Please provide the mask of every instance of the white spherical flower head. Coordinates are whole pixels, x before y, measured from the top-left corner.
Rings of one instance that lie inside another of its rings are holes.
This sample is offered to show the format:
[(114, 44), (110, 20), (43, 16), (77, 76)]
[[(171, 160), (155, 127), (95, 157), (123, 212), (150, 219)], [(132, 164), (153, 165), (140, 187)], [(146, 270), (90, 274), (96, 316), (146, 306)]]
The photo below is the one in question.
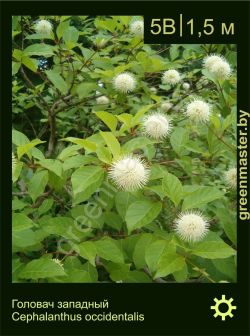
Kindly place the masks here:
[(156, 140), (159, 140), (165, 138), (169, 133), (171, 129), (171, 124), (168, 118), (162, 114), (160, 113), (154, 113), (150, 115), (145, 117), (143, 121), (143, 128), (145, 133), (150, 137)]
[(127, 93), (132, 91), (135, 89), (136, 85), (136, 81), (134, 77), (131, 73), (125, 72), (116, 76), (113, 81), (114, 88), (118, 91), (123, 93)]
[(157, 88), (153, 87), (150, 87), (150, 90), (152, 94), (157, 94)]
[(162, 106), (160, 107), (162, 112), (168, 112), (173, 106), (173, 104), (169, 102), (164, 102), (160, 105)]
[(163, 84), (166, 84), (175, 85), (181, 81), (181, 77), (178, 71), (173, 69), (169, 70), (168, 70), (163, 73), (162, 80)]
[(105, 96), (101, 96), (97, 98), (96, 97), (96, 102), (98, 105), (102, 105), (109, 104), (109, 98)]
[(229, 63), (226, 61), (222, 61), (222, 60), (217, 62), (212, 65), (210, 70), (211, 74), (212, 74), (217, 78), (223, 80), (227, 79), (230, 75), (231, 73), (231, 69)]
[(47, 20), (39, 20), (35, 25), (35, 29), (36, 33), (40, 34), (49, 35), (50, 35), (51, 32), (53, 27), (51, 23)]
[(212, 66), (218, 62), (221, 62), (223, 59), (223, 57), (219, 55), (213, 54), (210, 55), (206, 57), (205, 58), (203, 62), (203, 66), (208, 70), (211, 71)]
[(236, 168), (233, 168), (229, 169), (229, 170), (225, 172), (225, 180), (227, 184), (230, 188), (235, 189), (237, 188), (237, 170)]
[(148, 182), (150, 170), (146, 165), (145, 162), (138, 157), (130, 155), (127, 155), (113, 163), (109, 171), (109, 176), (114, 182), (118, 188), (127, 191), (133, 191), (137, 190), (141, 188)]
[(136, 35), (134, 36), (142, 37), (144, 34), (144, 21), (142, 20), (137, 20), (133, 22), (132, 22), (130, 26), (130, 30), (131, 34)]
[(182, 86), (185, 91), (188, 91), (190, 88), (190, 84), (186, 82), (185, 83), (184, 82)]
[(201, 241), (207, 233), (208, 231), (209, 224), (207, 220), (200, 214), (202, 213), (194, 212), (184, 212), (186, 213), (181, 213), (178, 218), (175, 222), (175, 227), (174, 229), (177, 234), (182, 240), (190, 242), (194, 242)]
[(210, 116), (210, 107), (211, 106), (202, 100), (196, 99), (187, 105), (185, 113), (187, 113), (186, 114), (190, 120), (196, 123), (203, 123), (208, 121)]

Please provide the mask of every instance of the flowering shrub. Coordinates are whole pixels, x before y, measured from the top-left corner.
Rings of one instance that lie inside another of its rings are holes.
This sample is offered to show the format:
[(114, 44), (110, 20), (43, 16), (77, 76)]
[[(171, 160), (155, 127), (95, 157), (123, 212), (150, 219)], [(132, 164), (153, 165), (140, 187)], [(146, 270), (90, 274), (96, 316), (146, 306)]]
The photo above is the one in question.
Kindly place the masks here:
[(13, 16), (13, 143), (12, 152), (13, 210), (13, 282), (236, 282), (236, 130), (236, 45), (181, 44), (149, 45), (143, 43), (143, 18), (121, 16), (97, 17), (79, 16), (27, 17)]

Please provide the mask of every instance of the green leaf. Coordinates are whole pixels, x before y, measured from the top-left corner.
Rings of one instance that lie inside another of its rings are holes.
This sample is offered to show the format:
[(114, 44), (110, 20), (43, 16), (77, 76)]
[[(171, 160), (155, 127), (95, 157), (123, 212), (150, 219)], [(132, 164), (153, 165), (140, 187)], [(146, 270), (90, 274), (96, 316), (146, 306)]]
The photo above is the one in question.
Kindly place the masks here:
[(158, 240), (153, 242), (152, 242), (146, 247), (145, 254), (145, 260), (150, 271), (151, 272), (155, 272), (159, 259), (163, 252), (167, 244), (168, 243), (164, 240)]
[(78, 205), (72, 208), (71, 210), (71, 214), (72, 216), (75, 220), (75, 224), (76, 224), (81, 228), (83, 229), (84, 227), (89, 228), (93, 228), (102, 229), (102, 228), (104, 221), (101, 209), (98, 203), (96, 202), (90, 202), (82, 205)]
[(84, 82), (78, 85), (76, 90), (79, 97), (81, 99), (89, 96), (91, 92), (92, 92), (97, 89), (97, 85), (96, 83), (88, 82)]
[(100, 133), (109, 149), (111, 152), (114, 158), (115, 159), (119, 157), (120, 153), (121, 150), (120, 145), (118, 141), (114, 135), (110, 132), (104, 132), (100, 131)]
[(12, 61), (12, 76), (16, 75), (20, 68), (21, 64), (20, 62), (16, 62)]
[(152, 283), (152, 281), (144, 272), (136, 271), (138, 270), (134, 270), (129, 272), (127, 278), (122, 282), (129, 283)]
[(93, 283), (98, 282), (98, 273), (95, 267), (93, 266), (88, 262), (87, 262), (85, 263), (84, 263), (82, 267), (83, 271), (85, 271), (86, 272), (88, 277), (85, 278), (86, 280), (82, 282), (86, 282)]
[(116, 115), (116, 118), (123, 123), (125, 123), (123, 124), (127, 127), (125, 128), (131, 128), (132, 126), (132, 122), (133, 116), (131, 114), (125, 113), (121, 113), (123, 114)]
[(38, 65), (38, 61), (35, 59), (33, 59), (29, 57), (24, 56), (23, 58), (22, 56), (22, 64), (26, 66), (29, 69), (34, 72), (37, 72)]
[(72, 26), (73, 27), (68, 27), (63, 33), (63, 39), (66, 45), (67, 49), (71, 49), (74, 48), (78, 40), (79, 36), (79, 32), (76, 28)]
[(21, 173), (23, 165), (24, 165), (23, 162), (17, 162), (17, 163), (15, 167), (13, 171), (12, 169), (12, 182), (15, 183), (18, 179)]
[(100, 144), (97, 148), (96, 152), (98, 159), (102, 161), (103, 162), (110, 164), (111, 164), (112, 161), (112, 157), (110, 152), (108, 148), (101, 145)]
[(35, 139), (28, 143), (21, 145), (17, 147), (17, 154), (19, 161), (23, 155), (26, 154), (31, 158), (30, 150), (37, 145), (41, 143), (43, 143), (46, 141), (42, 141), (39, 139)]
[(228, 238), (236, 245), (237, 245), (237, 223), (236, 218), (234, 218), (235, 219), (234, 221), (230, 221), (230, 219), (224, 222), (224, 230)]
[(179, 55), (179, 47), (181, 46), (174, 44), (172, 44), (169, 51), (170, 55), (171, 61), (174, 61)]
[(228, 245), (223, 241), (222, 240), (219, 240), (215, 241), (205, 241), (195, 244), (195, 245), (192, 249), (192, 254), (199, 256), (203, 258), (214, 259), (227, 258), (231, 256), (236, 254), (236, 251)]
[(41, 40), (48, 39), (50, 40), (54, 40), (54, 35), (52, 31), (50, 34), (51, 35), (45, 34), (39, 34), (37, 33), (29, 35), (24, 38), (27, 40), (37, 40), (35, 39)]
[(46, 170), (42, 170), (40, 171), (36, 171), (31, 178), (28, 184), (28, 191), (34, 203), (38, 196), (39, 196), (43, 193), (48, 182), (48, 173)]
[(102, 30), (107, 30), (113, 33), (115, 30), (116, 26), (116, 22), (112, 19), (101, 20), (96, 18), (94, 22), (95, 25), (97, 29)]
[[(229, 280), (236, 282), (237, 274), (236, 264), (233, 256), (229, 258), (221, 259), (215, 259), (211, 260), (211, 261), (218, 271), (226, 275), (226, 279), (229, 278)], [(224, 280), (223, 278), (222, 280)]]
[(99, 163), (98, 159), (92, 156), (75, 155), (75, 156), (70, 157), (66, 158), (64, 162), (63, 163), (63, 170), (65, 171), (70, 169), (75, 168), (81, 167), (88, 164)]
[(150, 173), (150, 180), (155, 180), (163, 178), (167, 173), (168, 172), (165, 166), (163, 166), (159, 164), (154, 164), (151, 166)]
[(235, 119), (234, 113), (229, 114), (226, 118), (225, 118), (223, 122), (222, 129), (221, 131), (224, 132), (234, 121), (234, 117)]
[(25, 207), (29, 205), (29, 204), (22, 201), (17, 198), (16, 198), (12, 200), (12, 211), (21, 210), (25, 208)]
[(165, 196), (165, 194), (163, 190), (162, 185), (153, 185), (155, 186), (144, 187), (145, 190), (147, 190), (151, 191), (159, 196), (161, 200), (163, 200)]
[(126, 213), (128, 208), (133, 202), (137, 200), (136, 196), (129, 192), (120, 191), (116, 193), (115, 199), (115, 203), (117, 211), (122, 218), (125, 218)]
[(113, 115), (110, 113), (103, 111), (99, 111), (94, 113), (98, 116), (99, 120), (100, 119), (107, 125), (112, 132), (115, 132), (117, 125), (117, 118)]
[(22, 213), (13, 213), (12, 218), (12, 228), (14, 232), (25, 230), (30, 228), (34, 226), (34, 225), (33, 221), (24, 214)]
[(39, 216), (40, 216), (49, 211), (53, 205), (54, 203), (53, 199), (49, 198), (47, 199), (45, 199), (41, 205), (37, 210)]
[(124, 263), (124, 258), (122, 252), (118, 246), (115, 240), (107, 237), (95, 242), (95, 246), (97, 250), (97, 255), (102, 258), (116, 263)]
[(62, 164), (59, 160), (53, 159), (45, 159), (38, 161), (38, 164), (42, 166), (42, 167), (47, 169), (51, 171), (57, 175), (57, 176), (62, 177), (62, 172), (63, 172), (62, 168)]
[(15, 251), (23, 250), (23, 249), (36, 244), (40, 241), (40, 239), (32, 229), (24, 229), (26, 230), (14, 231), (13, 229), (12, 235), (12, 239), (13, 249), (15, 249)]
[(65, 271), (68, 275), (64, 276), (50, 278), (49, 282), (64, 283), (93, 283), (97, 282), (98, 278), (98, 274), (96, 268), (92, 266), (89, 262), (82, 264), (78, 257), (70, 256), (68, 257), (67, 257), (64, 263), (64, 267)]
[(20, 132), (16, 130), (12, 130), (12, 143), (16, 145), (17, 146), (21, 146), (26, 144), (30, 142), (27, 136), (21, 132)]
[[(80, 226), (78, 226), (78, 222), (69, 217), (57, 216), (59, 217), (51, 217), (47, 218), (45, 215), (45, 219), (41, 218), (39, 222), (44, 232), (46, 232), (49, 236), (50, 234), (57, 235), (63, 237), (68, 240), (74, 242), (79, 242), (79, 240), (84, 238), (88, 236), (89, 232), (89, 228), (85, 229), (84, 229)], [(59, 251), (61, 246), (58, 246)]]
[(126, 142), (122, 147), (123, 152), (126, 153), (130, 153), (134, 151), (135, 150), (139, 149), (143, 150), (148, 145), (152, 145), (153, 143), (151, 140), (145, 137), (139, 137), (132, 139)]
[(180, 270), (184, 267), (185, 263), (185, 258), (173, 252), (169, 252), (168, 250), (161, 255), (157, 268), (157, 270), (154, 276), (154, 279), (161, 277), (164, 277), (170, 274)]
[(57, 27), (56, 32), (58, 39), (61, 39), (64, 33), (69, 27), (70, 21), (68, 20), (66, 21), (64, 21), (60, 22), (60, 23)]
[(21, 262), (18, 258), (13, 258), (12, 263), (12, 281), (13, 283), (18, 282), (19, 282), (18, 280), (20, 271), (22, 270), (25, 265), (25, 264)]
[(175, 152), (180, 156), (184, 149), (185, 151), (185, 146), (189, 139), (189, 133), (186, 129), (181, 127), (177, 127), (173, 132), (171, 135), (170, 140), (170, 142)]
[(57, 192), (62, 192), (62, 190), (65, 185), (66, 184), (67, 176), (65, 176), (62, 178), (57, 175), (51, 171), (48, 170), (49, 178), (49, 180), (48, 185)]
[(165, 195), (169, 197), (174, 203), (177, 206), (182, 198), (183, 192), (182, 185), (180, 181), (177, 177), (172, 174), (168, 173), (166, 173), (162, 181), (162, 188)]
[(141, 234), (140, 237), (136, 243), (134, 249), (133, 256), (133, 260), (135, 265), (137, 269), (142, 269), (145, 265), (146, 267), (145, 252), (146, 250), (149, 245), (153, 240), (153, 235), (148, 233), (143, 233), (145, 234)]
[[(63, 149), (60, 153), (57, 158), (62, 161), (64, 161), (69, 158), (79, 154), (78, 150), (83, 147), (79, 146), (81, 145), (71, 145)], [(73, 139), (75, 139), (74, 137)]]
[(157, 217), (161, 210), (162, 204), (159, 202), (152, 202), (148, 200), (144, 200), (140, 201), (136, 201), (136, 202), (131, 204), (128, 209), (125, 216), (125, 220), (127, 225), (129, 235), (134, 229), (140, 228), (150, 223)]
[(218, 216), (220, 226), (223, 228), (228, 238), (232, 241), (234, 245), (237, 245), (237, 223), (236, 214), (228, 209), (224, 207), (217, 207), (215, 212), (216, 216), (217, 218)]
[(21, 62), (23, 53), (22, 50), (16, 49), (14, 49), (13, 52), (12, 56), (18, 61)]
[(67, 275), (66, 274), (62, 266), (58, 265), (57, 263), (50, 259), (44, 258), (39, 258), (41, 259), (37, 259), (33, 260), (26, 264), (26, 265), (23, 269), (19, 274), (19, 277), (23, 279), (31, 279), (35, 280), (43, 278), (44, 278)]
[(87, 241), (82, 243), (77, 246), (78, 250), (78, 252), (80, 255), (82, 257), (87, 260), (94, 266), (95, 266), (95, 258), (97, 254), (97, 250), (94, 242), (90, 241)]
[(25, 56), (34, 56), (32, 55), (48, 57), (53, 56), (54, 52), (54, 47), (47, 44), (41, 43), (37, 44), (33, 44), (29, 46), (24, 49), (23, 54)]
[(104, 218), (104, 221), (108, 226), (113, 228), (114, 229), (119, 231), (121, 229), (122, 225), (122, 219), (119, 215), (114, 212), (109, 211), (111, 212), (106, 212), (103, 214)]
[(76, 144), (79, 145), (86, 150), (90, 152), (95, 152), (96, 150), (96, 144), (86, 139), (83, 139), (71, 137), (61, 139), (64, 141), (68, 141)]
[(67, 84), (63, 78), (60, 74), (53, 70), (47, 70), (45, 72), (48, 78), (51, 82), (61, 93), (65, 95), (68, 91), (68, 87)]
[(108, 272), (111, 279), (111, 280), (116, 281), (118, 281), (123, 280), (127, 278), (130, 270), (130, 265), (121, 263), (108, 262), (104, 262), (104, 266), (105, 268)]
[(173, 275), (176, 281), (179, 282), (185, 282), (187, 279), (188, 275), (188, 271), (187, 264), (185, 263), (182, 268), (177, 271), (173, 272)]
[(100, 187), (103, 181), (104, 177), (104, 172), (102, 168), (97, 166), (87, 166), (79, 168), (72, 174), (71, 178), (74, 204), (77, 204), (82, 202), (89, 198), (96, 190), (96, 189)]
[(182, 210), (185, 210), (193, 208), (199, 208), (199, 207), (217, 199), (223, 197), (223, 192), (218, 189), (215, 187), (203, 186), (199, 186), (196, 190), (189, 194), (185, 196), (184, 201), (182, 206)]

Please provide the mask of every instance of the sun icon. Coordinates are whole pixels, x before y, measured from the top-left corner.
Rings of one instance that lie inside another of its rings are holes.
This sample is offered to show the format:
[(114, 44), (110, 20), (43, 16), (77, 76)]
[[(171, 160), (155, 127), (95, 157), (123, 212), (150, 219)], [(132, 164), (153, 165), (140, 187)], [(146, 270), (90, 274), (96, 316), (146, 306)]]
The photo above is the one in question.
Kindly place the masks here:
[[(233, 298), (231, 298), (227, 300), (225, 295), (222, 295), (222, 297), (220, 300), (214, 297), (215, 305), (210, 307), (211, 309), (215, 310), (214, 317), (220, 316), (223, 322), (224, 321), (226, 320), (226, 316), (233, 317), (232, 310), (238, 309), (237, 308), (237, 306), (234, 306), (231, 304), (233, 300)], [(225, 312), (221, 311), (222, 305), (226, 305), (227, 306), (227, 310)]]

